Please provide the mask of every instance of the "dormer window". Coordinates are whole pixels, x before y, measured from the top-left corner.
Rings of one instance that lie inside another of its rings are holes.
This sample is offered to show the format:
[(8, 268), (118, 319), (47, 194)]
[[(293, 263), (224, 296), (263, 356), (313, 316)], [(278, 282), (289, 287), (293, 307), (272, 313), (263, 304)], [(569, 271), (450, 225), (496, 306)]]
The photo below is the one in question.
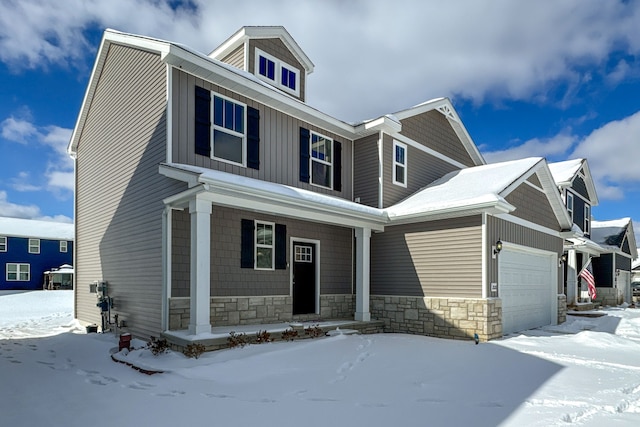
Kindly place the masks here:
[(294, 67), (257, 48), (255, 50), (255, 72), (256, 76), (265, 81), (286, 92), (296, 96), (300, 96), (299, 88), (300, 84), (300, 71)]

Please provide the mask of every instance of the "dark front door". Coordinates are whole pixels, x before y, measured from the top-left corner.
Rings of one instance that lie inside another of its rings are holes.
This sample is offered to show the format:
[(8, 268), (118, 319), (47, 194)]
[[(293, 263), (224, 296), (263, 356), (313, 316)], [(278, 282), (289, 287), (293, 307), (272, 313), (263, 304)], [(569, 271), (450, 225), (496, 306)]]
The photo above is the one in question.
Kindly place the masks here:
[(293, 274), (293, 314), (307, 314), (316, 312), (315, 302), (316, 298), (316, 266), (315, 257), (316, 245), (311, 243), (293, 241), (294, 248), (293, 255), (294, 259)]

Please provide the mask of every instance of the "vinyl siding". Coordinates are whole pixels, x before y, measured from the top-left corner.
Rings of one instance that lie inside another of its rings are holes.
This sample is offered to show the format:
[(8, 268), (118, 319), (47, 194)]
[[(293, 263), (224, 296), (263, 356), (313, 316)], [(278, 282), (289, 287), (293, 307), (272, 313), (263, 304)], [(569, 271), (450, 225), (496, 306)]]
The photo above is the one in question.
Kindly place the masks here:
[[(260, 271), (240, 267), (241, 251), (241, 220), (246, 219), (267, 221), (285, 225), (287, 232), (287, 263), (291, 262), (290, 246), (291, 237), (320, 240), (320, 294), (352, 294), (353, 233), (351, 229), (238, 210), (213, 205), (211, 221), (211, 296), (257, 296), (290, 295), (290, 267), (284, 270)], [(190, 222), (189, 213), (185, 211), (173, 211), (172, 272), (172, 297), (182, 297), (189, 296), (189, 262)]]
[(482, 296), (482, 264), (481, 259), (482, 235), (481, 216), (461, 218), (387, 227), (384, 233), (374, 234), (371, 240), (371, 295), (381, 295), (476, 298)]
[(97, 86), (94, 98), (78, 146), (76, 166), (76, 302), (76, 316), (82, 321), (100, 323), (100, 315), (96, 303), (96, 295), (89, 292), (89, 285), (96, 280), (107, 280), (109, 294), (114, 300), (113, 314), (118, 314), (128, 323), (130, 332), (142, 336), (156, 334), (161, 331), (162, 261), (162, 198), (187, 187), (158, 174), (158, 165), (166, 159), (166, 92), (165, 88), (166, 68), (157, 55), (117, 45), (111, 44)]
[[(173, 161), (198, 166), (276, 183), (302, 188), (321, 193), (352, 200), (352, 141), (345, 139), (276, 110), (230, 91), (178, 70), (174, 69), (173, 80), (174, 93), (173, 104)], [(218, 161), (205, 156), (195, 155), (194, 138), (194, 110), (195, 84), (244, 103), (260, 110), (260, 169), (256, 170)], [(301, 182), (299, 178), (299, 130), (301, 126), (329, 137), (342, 143), (342, 191), (337, 191)]]
[(304, 102), (306, 97), (306, 72), (303, 66), (280, 39), (277, 38), (273, 39), (253, 39), (249, 41), (249, 70), (246, 70), (255, 75), (255, 47), (273, 56), (278, 59), (283, 61), (299, 70), (299, 81), (300, 85), (299, 92), (300, 95), (298, 99)]
[[(488, 275), (487, 279), (489, 283), (498, 283), (498, 265), (499, 253), (495, 259), (492, 258), (492, 248), (498, 240), (505, 242), (556, 253), (559, 255), (563, 253), (563, 239), (559, 237), (554, 236), (513, 223), (493, 216), (487, 215), (486, 226), (487, 237), (485, 250), (487, 255), (488, 268), (487, 269)], [(558, 268), (558, 293), (563, 293), (563, 280), (562, 273), (563, 269)]]
[(397, 203), (450, 172), (459, 169), (459, 168), (445, 161), (424, 152), (412, 146), (407, 146), (406, 156), (407, 168), (407, 186), (406, 188), (393, 183), (393, 168), (394, 162), (393, 141), (393, 137), (385, 134), (383, 138), (383, 207), (386, 208)]
[(467, 166), (475, 166), (474, 162), (452, 127), (448, 119), (443, 115), (437, 111), (432, 110), (425, 113), (420, 114), (401, 120), (402, 126), (401, 134), (417, 142)]
[(552, 230), (560, 231), (561, 228), (546, 194), (531, 186), (523, 183), (514, 190), (505, 198), (507, 202), (515, 206), (516, 210), (511, 214), (517, 217), (548, 228)]
[(585, 181), (582, 177), (578, 176), (573, 180), (572, 185), (572, 189), (578, 194), (579, 194), (589, 201), (589, 196)]
[(238, 68), (244, 70), (244, 44), (242, 44), (233, 51), (220, 60), (223, 62)]
[(379, 208), (379, 167), (378, 144), (379, 134), (377, 133), (355, 141), (354, 142), (354, 198), (360, 198), (360, 203), (373, 207)]

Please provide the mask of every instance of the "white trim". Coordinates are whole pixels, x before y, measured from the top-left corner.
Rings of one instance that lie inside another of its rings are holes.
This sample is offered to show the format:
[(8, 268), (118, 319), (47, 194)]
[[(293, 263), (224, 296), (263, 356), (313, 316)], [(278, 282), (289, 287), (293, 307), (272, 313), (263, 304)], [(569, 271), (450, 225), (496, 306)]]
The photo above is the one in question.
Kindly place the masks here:
[(488, 233), (487, 226), (487, 214), (482, 212), (481, 237), (481, 241), (482, 249), (481, 253), (482, 271), (482, 298), (489, 298), (490, 291), (488, 288), (488, 276), (489, 272), (487, 248)]
[[(30, 267), (30, 263), (7, 262), (5, 265), (5, 278), (7, 282), (30, 282), (32, 277)], [(9, 265), (16, 265), (16, 280), (9, 279)], [(22, 273), (21, 270), (21, 266), (27, 266), (29, 271), (25, 272), (29, 275), (26, 280), (20, 278)]]
[(587, 203), (586, 202), (584, 206), (583, 217), (583, 232), (586, 234), (590, 234), (591, 230), (591, 206)]
[(0, 249), (0, 252), (7, 252), (8, 248), (8, 237), (6, 236), (0, 236), (0, 240), (5, 242), (1, 244), (3, 248)]
[(171, 287), (172, 283), (171, 279), (172, 269), (172, 262), (168, 261), (172, 259), (172, 253), (171, 249), (172, 245), (172, 210), (169, 206), (165, 206), (162, 215), (162, 292), (161, 315), (161, 327), (163, 331), (169, 330), (169, 301), (171, 297)]
[[(565, 207), (573, 225), (574, 221), (575, 201), (574, 193), (568, 189), (566, 191), (565, 199), (566, 197), (565, 203)], [(569, 197), (571, 200), (571, 208), (569, 208)]]
[[(59, 252), (62, 253), (67, 253), (68, 251), (68, 241), (66, 240), (60, 240), (59, 243)], [(64, 245), (64, 249), (63, 251), (63, 247)]]
[[(256, 47), (254, 50), (254, 67), (253, 74), (257, 76), (260, 79), (282, 90), (295, 96), (300, 97), (301, 70), (274, 56)], [(259, 73), (259, 68), (260, 66), (259, 61), (261, 55), (266, 59), (274, 63), (274, 79), (272, 80), (265, 76)], [(288, 86), (282, 84), (282, 69), (283, 67), (296, 73), (295, 84), (295, 89), (292, 89)]]
[[(527, 179), (524, 182), (524, 184), (528, 185), (534, 189), (546, 194), (543, 188), (539, 187), (536, 185), (532, 183)], [(531, 176), (535, 175), (536, 174), (532, 174)]]
[[(265, 221), (257, 219), (254, 219), (254, 240), (253, 244), (254, 266), (254, 270), (259, 271), (275, 271), (275, 247), (276, 233), (275, 229), (276, 225), (275, 222)], [(258, 224), (269, 226), (271, 227), (271, 238), (272, 242), (271, 245), (261, 244), (258, 243)], [(258, 267), (258, 258), (257, 256), (258, 248), (264, 248), (271, 249), (271, 266), (267, 268), (263, 267)]]
[(170, 64), (166, 64), (166, 142), (167, 140), (166, 149), (166, 162), (171, 163), (172, 161), (172, 152), (173, 142), (172, 133), (173, 125), (172, 121), (173, 113), (172, 107), (173, 79), (172, 75), (173, 73), (173, 68)]
[[(28, 253), (31, 254), (40, 254), (41, 252), (41, 243), (40, 239), (36, 238), (29, 238), (28, 241)], [(32, 251), (32, 241), (37, 242), (37, 251)]]
[(380, 131), (377, 145), (378, 151), (378, 208), (381, 209), (383, 208), (384, 194), (384, 163), (383, 159), (384, 153), (383, 147), (384, 145), (384, 132)]
[[(315, 267), (315, 309), (314, 314), (320, 314), (320, 302), (321, 276), (320, 272), (321, 272), (320, 244), (321, 244), (320, 240), (290, 236), (290, 264), (291, 268), (289, 268), (290, 272), (290, 286), (289, 295), (293, 298), (293, 285), (294, 255), (294, 241), (305, 243), (316, 244), (314, 255)], [(292, 301), (292, 312), (293, 310), (293, 299)]]
[(562, 238), (561, 232), (543, 226), (520, 218), (513, 215), (509, 213), (502, 213), (494, 215), (494, 216), (500, 219), (537, 231), (556, 237)]
[[(400, 142), (395, 139), (393, 140), (392, 157), (392, 184), (407, 188), (408, 172), (408, 154), (407, 145)], [(404, 154), (404, 163), (398, 162), (396, 158), (396, 150), (398, 146), (403, 150)], [(398, 181), (397, 172), (397, 166), (403, 167), (403, 181)]]
[(397, 140), (421, 151), (432, 156), (444, 161), (452, 165), (462, 169), (470, 167), (455, 160), (450, 158), (445, 155), (423, 145), (403, 135), (399, 134), (393, 134), (392, 137)]
[[(211, 124), (210, 133), (210, 158), (214, 160), (246, 168), (247, 162), (247, 104), (211, 90), (210, 120)], [(243, 107), (243, 133), (214, 124), (215, 112), (215, 96), (221, 99)], [(242, 138), (242, 161), (241, 163), (215, 156), (215, 132), (216, 130), (238, 138)]]

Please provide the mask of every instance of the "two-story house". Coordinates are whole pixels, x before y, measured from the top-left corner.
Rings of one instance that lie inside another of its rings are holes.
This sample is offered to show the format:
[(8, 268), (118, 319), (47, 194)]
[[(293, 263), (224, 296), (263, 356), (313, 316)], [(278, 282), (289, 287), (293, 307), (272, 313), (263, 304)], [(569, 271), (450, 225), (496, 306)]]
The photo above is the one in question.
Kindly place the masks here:
[[(575, 159), (548, 165), (551, 171), (573, 225), (571, 231), (565, 233), (565, 255), (566, 267), (564, 275), (565, 291), (568, 306), (573, 306), (595, 302), (607, 305), (615, 305), (625, 302), (632, 303), (631, 287), (631, 264), (637, 253), (635, 238), (631, 218), (611, 221), (595, 221), (592, 217), (592, 207), (597, 206), (598, 202), (595, 185), (586, 159)], [(593, 274), (597, 296), (593, 302), (589, 293), (586, 281), (579, 277), (579, 273), (590, 266)]]
[(563, 233), (572, 226), (545, 159), (537, 158), (487, 165), (448, 99), (438, 99), (392, 114), (353, 124), (338, 120), (308, 105), (305, 100), (314, 65), (283, 27), (244, 27), (207, 56), (176, 43), (109, 30), (105, 32), (69, 147), (76, 164), (76, 317), (84, 323), (100, 323), (92, 284), (105, 283), (115, 311), (135, 335), (181, 334), (192, 338), (206, 337), (214, 326), (275, 323), (314, 319), (382, 320), (386, 330), (447, 337), (491, 339), (507, 333), (563, 321), (566, 306), (559, 258), (563, 252)]
[(74, 246), (74, 224), (4, 217), (0, 217), (0, 267), (2, 271), (0, 278), (0, 290), (25, 289), (42, 289), (45, 281), (45, 272), (72, 262)]

